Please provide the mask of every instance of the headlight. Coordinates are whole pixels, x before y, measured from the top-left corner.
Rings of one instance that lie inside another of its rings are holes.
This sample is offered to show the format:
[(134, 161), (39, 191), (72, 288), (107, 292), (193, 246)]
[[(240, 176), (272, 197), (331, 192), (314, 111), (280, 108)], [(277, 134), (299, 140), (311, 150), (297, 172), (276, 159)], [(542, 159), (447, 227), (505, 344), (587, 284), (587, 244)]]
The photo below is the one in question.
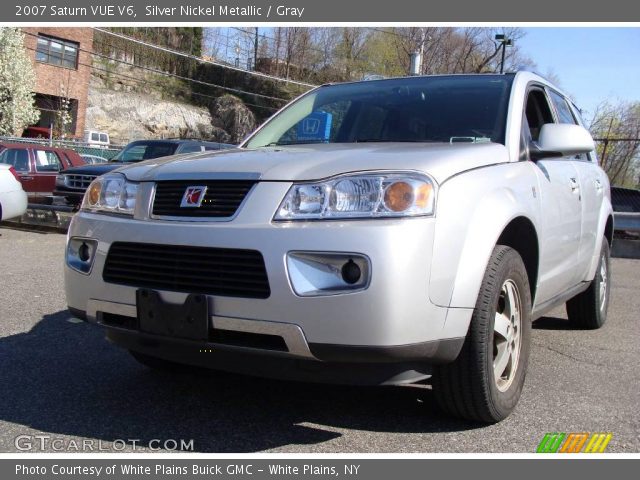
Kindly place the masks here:
[(120, 174), (111, 174), (96, 178), (90, 185), (86, 192), (83, 200), (82, 209), (94, 212), (108, 212), (132, 215), (135, 207), (138, 183), (128, 182), (124, 176)]
[(56, 186), (60, 186), (64, 187), (65, 185), (65, 175), (57, 175), (56, 177), (55, 184)]
[(373, 173), (344, 175), (321, 182), (294, 184), (288, 191), (273, 220), (335, 219), (344, 218), (378, 218), (433, 215), (435, 202), (435, 182), (425, 175), (411, 172), (405, 173)]

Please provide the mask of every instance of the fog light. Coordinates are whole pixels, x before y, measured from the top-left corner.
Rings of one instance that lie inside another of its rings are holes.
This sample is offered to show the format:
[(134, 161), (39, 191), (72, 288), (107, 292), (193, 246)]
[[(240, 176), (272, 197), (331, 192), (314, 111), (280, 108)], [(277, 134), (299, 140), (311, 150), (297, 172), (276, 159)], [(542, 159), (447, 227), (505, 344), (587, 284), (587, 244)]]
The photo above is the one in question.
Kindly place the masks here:
[(92, 268), (93, 263), (97, 246), (97, 241), (95, 240), (79, 238), (71, 238), (68, 243), (66, 251), (66, 262), (69, 267), (74, 270), (84, 274), (89, 274)]
[(78, 256), (81, 261), (86, 262), (90, 259), (90, 248), (84, 241), (78, 250)]
[(371, 268), (369, 258), (363, 255), (349, 253), (317, 252), (288, 252), (287, 257), (287, 268), (291, 285), (295, 293), (300, 296), (316, 296), (341, 294), (366, 289), (369, 284)]
[(341, 272), (343, 280), (347, 283), (351, 285), (355, 284), (360, 279), (361, 275), (361, 269), (352, 259), (348, 259), (350, 260), (342, 266)]

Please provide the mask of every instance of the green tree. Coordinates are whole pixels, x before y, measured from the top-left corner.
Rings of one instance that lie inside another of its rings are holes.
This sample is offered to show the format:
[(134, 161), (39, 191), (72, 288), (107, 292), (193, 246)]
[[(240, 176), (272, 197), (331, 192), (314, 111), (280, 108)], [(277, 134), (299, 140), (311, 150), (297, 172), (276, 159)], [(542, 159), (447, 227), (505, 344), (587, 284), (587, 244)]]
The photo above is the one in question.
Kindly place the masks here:
[(0, 135), (15, 135), (23, 128), (37, 121), (40, 114), (34, 104), (34, 90), (36, 79), (34, 70), (24, 47), (24, 36), (20, 30), (16, 28), (0, 27)]

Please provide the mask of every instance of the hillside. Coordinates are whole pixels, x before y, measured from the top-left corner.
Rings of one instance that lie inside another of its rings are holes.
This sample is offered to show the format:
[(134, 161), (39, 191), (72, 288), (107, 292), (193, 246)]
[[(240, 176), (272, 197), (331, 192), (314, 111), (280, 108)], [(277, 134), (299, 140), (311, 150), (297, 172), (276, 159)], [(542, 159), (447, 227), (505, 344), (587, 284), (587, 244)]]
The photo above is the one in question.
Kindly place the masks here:
[(143, 77), (117, 75), (93, 74), (90, 84), (85, 128), (109, 132), (113, 144), (124, 144), (135, 139), (182, 137), (180, 138), (197, 138), (228, 143), (238, 143), (257, 126), (254, 114), (236, 97), (227, 94), (213, 98), (206, 107), (194, 105), (181, 95), (181, 86), (177, 81), (170, 84), (159, 84), (149, 78), (150, 74)]

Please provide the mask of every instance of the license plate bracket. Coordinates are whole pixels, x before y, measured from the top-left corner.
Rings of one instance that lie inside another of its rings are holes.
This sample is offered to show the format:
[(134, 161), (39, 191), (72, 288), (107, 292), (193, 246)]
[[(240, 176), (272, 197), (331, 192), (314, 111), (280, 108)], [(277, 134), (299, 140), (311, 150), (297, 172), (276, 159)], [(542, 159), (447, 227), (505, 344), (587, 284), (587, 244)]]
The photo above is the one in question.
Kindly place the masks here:
[(142, 332), (171, 337), (195, 340), (208, 340), (209, 310), (206, 296), (199, 294), (189, 294), (183, 304), (172, 304), (164, 301), (158, 292), (148, 289), (138, 289), (136, 293), (136, 302), (139, 327)]

